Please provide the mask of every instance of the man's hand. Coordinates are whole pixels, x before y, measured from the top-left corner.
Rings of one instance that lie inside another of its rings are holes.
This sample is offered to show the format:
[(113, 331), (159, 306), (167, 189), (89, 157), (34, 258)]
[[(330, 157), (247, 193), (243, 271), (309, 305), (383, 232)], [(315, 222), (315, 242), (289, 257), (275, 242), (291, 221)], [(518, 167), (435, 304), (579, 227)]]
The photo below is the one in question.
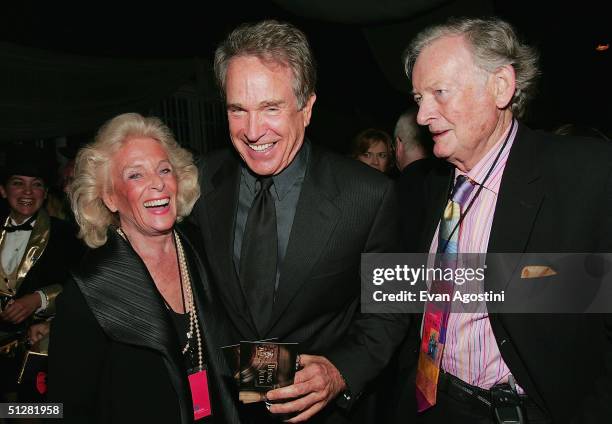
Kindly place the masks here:
[(0, 315), (0, 319), (14, 324), (19, 324), (34, 313), (41, 305), (40, 295), (37, 292), (28, 294), (9, 302), (6, 307)]
[(286, 422), (295, 423), (306, 421), (321, 410), (341, 392), (347, 388), (346, 383), (336, 367), (325, 357), (310, 355), (300, 355), (300, 364), (303, 368), (295, 374), (294, 384), (267, 392), (266, 397), (271, 401), (287, 401), (283, 403), (273, 403), (269, 409), (274, 414), (300, 413)]

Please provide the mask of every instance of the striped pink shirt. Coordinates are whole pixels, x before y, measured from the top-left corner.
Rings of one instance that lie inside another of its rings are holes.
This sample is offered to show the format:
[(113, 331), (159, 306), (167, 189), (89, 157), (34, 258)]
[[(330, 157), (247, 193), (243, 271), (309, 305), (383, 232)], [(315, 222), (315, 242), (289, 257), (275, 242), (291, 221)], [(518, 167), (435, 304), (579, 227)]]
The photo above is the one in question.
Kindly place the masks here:
[[(442, 361), (442, 368), (469, 384), (487, 389), (499, 382), (507, 381), (510, 371), (501, 356), (487, 314), (450, 313)], [(486, 253), (500, 185), (506, 162), (516, 134), (518, 124), (515, 120), (513, 129), (506, 145), (483, 188), (460, 226), (458, 249), (459, 253)], [(510, 126), (497, 143), (466, 175), (475, 182), (481, 184), (502, 147), (504, 139), (510, 130)], [(430, 248), (430, 253), (435, 253), (438, 245), (438, 226)], [(469, 204), (478, 190), (478, 185), (472, 192), (466, 203)], [(455, 168), (455, 178), (463, 173)]]

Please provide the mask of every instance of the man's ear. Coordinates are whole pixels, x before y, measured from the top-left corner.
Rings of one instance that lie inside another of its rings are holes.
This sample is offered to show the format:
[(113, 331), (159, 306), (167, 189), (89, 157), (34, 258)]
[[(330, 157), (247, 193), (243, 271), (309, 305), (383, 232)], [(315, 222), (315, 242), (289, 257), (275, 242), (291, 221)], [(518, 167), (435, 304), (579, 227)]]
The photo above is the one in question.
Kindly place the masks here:
[(514, 68), (510, 65), (505, 65), (500, 67), (493, 73), (496, 104), (499, 109), (505, 109), (511, 102), (516, 89), (516, 77)]
[(305, 105), (302, 109), (302, 113), (304, 114), (304, 127), (308, 126), (310, 122), (312, 111), (313, 106), (316, 100), (316, 95), (313, 93), (307, 100)]
[(114, 195), (111, 193), (105, 191), (103, 195), (102, 194), (102, 199), (105, 205), (111, 212), (115, 213), (118, 209), (115, 203)]
[(7, 197), (7, 195), (5, 189), (3, 185), (0, 185), (0, 194), (2, 197), (2, 198), (6, 199)]
[(395, 148), (396, 158), (396, 162), (399, 162), (399, 159), (403, 157), (404, 155), (404, 146), (399, 137), (396, 137), (395, 140)]

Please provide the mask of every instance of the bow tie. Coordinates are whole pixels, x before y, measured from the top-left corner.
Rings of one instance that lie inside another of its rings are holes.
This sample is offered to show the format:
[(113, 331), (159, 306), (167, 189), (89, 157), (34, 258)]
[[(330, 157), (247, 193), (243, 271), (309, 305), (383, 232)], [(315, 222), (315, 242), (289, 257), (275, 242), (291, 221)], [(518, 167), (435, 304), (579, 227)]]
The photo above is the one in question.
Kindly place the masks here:
[(3, 226), (2, 229), (7, 232), (26, 231), (31, 231), (33, 230), (32, 223), (36, 218), (36, 216), (32, 216), (27, 220), (23, 223), (18, 225), (12, 226), (11, 225), (7, 226)]

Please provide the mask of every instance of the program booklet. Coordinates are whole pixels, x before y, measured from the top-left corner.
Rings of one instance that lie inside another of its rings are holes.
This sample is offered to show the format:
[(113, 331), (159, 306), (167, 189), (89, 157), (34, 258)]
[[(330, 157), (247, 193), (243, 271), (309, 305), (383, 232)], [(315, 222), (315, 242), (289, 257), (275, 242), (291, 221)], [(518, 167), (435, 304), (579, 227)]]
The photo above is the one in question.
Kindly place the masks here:
[(232, 373), (239, 388), (239, 398), (241, 402), (246, 403), (265, 401), (265, 393), (270, 390), (293, 384), (294, 376), (298, 367), (297, 358), (297, 343), (281, 343), (269, 341), (243, 341), (239, 344), (223, 347), (228, 364), (232, 367)]
[[(238, 388), (240, 384), (240, 343), (226, 346), (220, 347), (223, 353), (226, 361), (232, 373), (232, 376)], [(278, 338), (270, 338), (257, 341), (261, 343), (266, 342), (274, 342)]]

